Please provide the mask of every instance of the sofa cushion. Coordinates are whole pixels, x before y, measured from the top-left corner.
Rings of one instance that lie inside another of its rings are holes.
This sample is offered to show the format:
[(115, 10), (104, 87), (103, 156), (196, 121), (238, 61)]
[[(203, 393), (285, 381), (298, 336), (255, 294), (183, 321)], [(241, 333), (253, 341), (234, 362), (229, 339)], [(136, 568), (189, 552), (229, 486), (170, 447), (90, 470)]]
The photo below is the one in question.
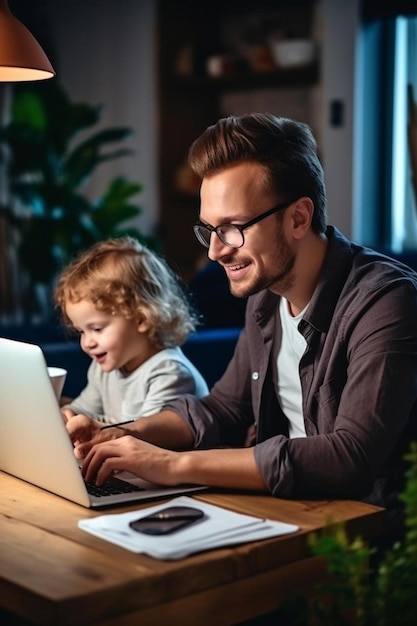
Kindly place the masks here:
[(182, 348), (185, 354), (199, 370), (205, 379), (209, 388), (222, 376), (233, 354), (241, 329), (239, 328), (217, 328), (201, 330), (190, 336)]

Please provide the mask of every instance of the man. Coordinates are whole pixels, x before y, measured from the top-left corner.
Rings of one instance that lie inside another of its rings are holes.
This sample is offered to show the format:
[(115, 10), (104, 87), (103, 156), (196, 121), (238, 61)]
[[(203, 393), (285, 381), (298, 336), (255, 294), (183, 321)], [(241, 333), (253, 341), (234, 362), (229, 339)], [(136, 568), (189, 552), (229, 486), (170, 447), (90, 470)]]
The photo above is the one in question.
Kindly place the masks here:
[[(311, 131), (306, 125), (265, 113), (224, 118), (206, 130), (190, 149), (189, 163), (201, 180), (201, 215), (194, 229), (198, 239), (208, 250), (208, 256), (224, 267), (233, 295), (248, 298), (245, 326), (228, 369), (206, 398), (182, 397), (154, 416), (139, 419), (124, 429), (111, 428), (100, 434), (98, 425), (78, 415), (66, 424), (78, 456), (85, 457), (84, 474), (100, 483), (113, 471), (128, 470), (146, 479), (168, 485), (189, 482), (213, 486), (268, 491), (276, 497), (355, 498), (396, 509), (396, 499), (403, 470), (403, 456), (417, 430), (417, 275), (403, 264), (356, 245), (326, 223), (326, 199), (324, 178)], [(246, 445), (248, 432), (255, 433), (254, 445)]]

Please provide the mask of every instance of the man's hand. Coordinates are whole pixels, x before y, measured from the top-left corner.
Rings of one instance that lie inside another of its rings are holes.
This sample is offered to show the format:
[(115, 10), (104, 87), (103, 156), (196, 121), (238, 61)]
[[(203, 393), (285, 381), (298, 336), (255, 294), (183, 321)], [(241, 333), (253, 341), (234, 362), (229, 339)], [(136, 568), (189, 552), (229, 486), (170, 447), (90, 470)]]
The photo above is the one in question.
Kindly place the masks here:
[[(166, 485), (175, 485), (179, 481), (175, 477), (175, 465), (180, 459), (181, 453), (170, 451), (153, 445), (131, 436), (127, 435), (116, 440), (101, 442), (92, 446), (84, 460), (82, 471), (87, 481), (94, 481), (100, 486), (111, 474), (121, 471), (128, 471), (148, 481)], [(112, 431), (118, 429), (106, 429), (105, 433)]]
[[(87, 481), (94, 481), (101, 486), (111, 474), (126, 471), (150, 482), (168, 486), (188, 483), (218, 487), (258, 490), (264, 492), (267, 488), (255, 460), (254, 448), (197, 450), (174, 451), (159, 447), (132, 436), (127, 435), (115, 440), (102, 442), (92, 446), (84, 460), (82, 471)], [(105, 430), (103, 435), (109, 431)]]

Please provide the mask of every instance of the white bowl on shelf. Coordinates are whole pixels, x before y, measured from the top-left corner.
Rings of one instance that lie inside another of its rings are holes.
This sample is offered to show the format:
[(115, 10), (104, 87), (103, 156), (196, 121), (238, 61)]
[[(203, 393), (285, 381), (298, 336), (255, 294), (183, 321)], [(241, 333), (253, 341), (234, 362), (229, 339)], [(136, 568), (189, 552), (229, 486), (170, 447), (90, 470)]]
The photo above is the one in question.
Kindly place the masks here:
[(314, 60), (316, 55), (316, 44), (314, 40), (308, 39), (290, 39), (286, 40), (280, 40), (271, 43), (271, 53), (278, 68), (288, 68), (304, 66), (311, 64)]

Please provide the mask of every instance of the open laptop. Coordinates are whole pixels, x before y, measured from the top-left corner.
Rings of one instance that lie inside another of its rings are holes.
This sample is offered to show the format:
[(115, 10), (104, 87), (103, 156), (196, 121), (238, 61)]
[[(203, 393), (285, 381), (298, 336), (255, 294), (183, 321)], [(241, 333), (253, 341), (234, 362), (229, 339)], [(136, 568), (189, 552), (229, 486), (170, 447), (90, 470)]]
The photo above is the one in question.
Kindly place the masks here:
[[(12, 475), (74, 502), (86, 507), (101, 507), (201, 490), (206, 487), (190, 485), (168, 487), (151, 484), (130, 474), (131, 480), (122, 480), (118, 477), (106, 484), (106, 493), (101, 489), (99, 495), (89, 492), (85, 483), (61, 414), (60, 408), (49, 376), (45, 359), (41, 347), (28, 343), (0, 338), (0, 469)], [(97, 486), (89, 485), (94, 492)]]

